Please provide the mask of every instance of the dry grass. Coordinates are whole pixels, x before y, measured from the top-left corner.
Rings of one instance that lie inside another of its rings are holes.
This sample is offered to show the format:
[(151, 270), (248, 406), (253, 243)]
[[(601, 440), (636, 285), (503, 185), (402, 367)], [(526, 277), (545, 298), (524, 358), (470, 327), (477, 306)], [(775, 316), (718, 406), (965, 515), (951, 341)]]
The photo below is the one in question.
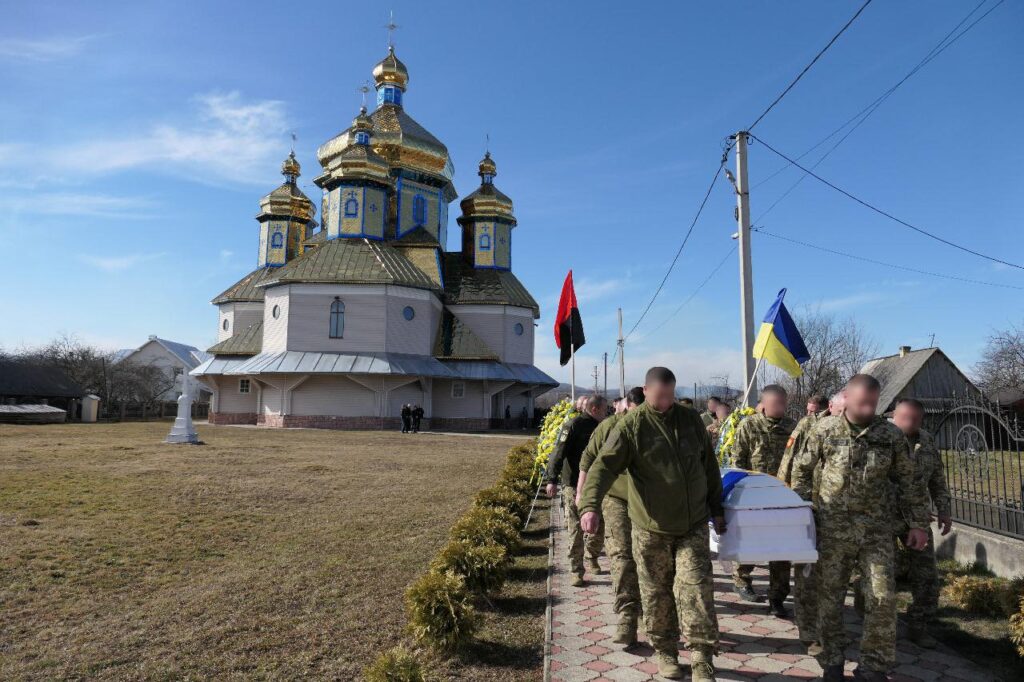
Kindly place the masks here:
[[(99, 679), (246, 679), (302, 677), (353, 680), (377, 652), (400, 642), (405, 624), (401, 595), (444, 544), (449, 526), (471, 503), (472, 493), (494, 482), (509, 447), (520, 441), (502, 438), (419, 436), (372, 432), (288, 431), (200, 426), (201, 447), (163, 445), (167, 422), (108, 425), (0, 426), (0, 679), (94, 678)], [(503, 617), (486, 619), (482, 636), (511, 653), (508, 664), (480, 652), (450, 664), (466, 679), (510, 679), (538, 673), (543, 610), (527, 552), (519, 575), (494, 606), (515, 608)]]

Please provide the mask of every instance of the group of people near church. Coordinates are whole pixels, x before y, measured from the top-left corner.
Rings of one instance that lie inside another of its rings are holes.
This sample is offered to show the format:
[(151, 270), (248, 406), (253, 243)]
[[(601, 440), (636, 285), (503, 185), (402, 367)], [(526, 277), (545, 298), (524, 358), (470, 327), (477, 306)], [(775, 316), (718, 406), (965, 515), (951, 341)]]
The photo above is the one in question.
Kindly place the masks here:
[[(567, 549), (574, 587), (586, 586), (586, 573), (598, 574), (601, 550), (609, 557), (619, 624), (613, 641), (626, 647), (635, 645), (641, 615), (662, 677), (679, 680), (684, 673), (677, 656), (681, 630), (686, 639), (693, 681), (715, 680), (714, 657), (720, 648), (708, 530), (727, 534), (719, 456), (725, 454), (732, 467), (776, 476), (814, 506), (819, 562), (811, 565), (770, 564), (766, 609), (777, 618), (790, 618), (786, 603), (794, 573), (794, 607), (800, 640), (822, 666), (824, 681), (842, 680), (847, 641), (842, 612), (849, 588), (864, 617), (856, 679), (884, 681), (894, 665), (897, 617), (894, 560), (898, 545), (908, 550), (913, 601), (907, 613), (910, 639), (922, 647), (936, 646), (927, 629), (937, 609), (938, 581), (931, 524), (935, 517), (944, 536), (951, 528), (950, 498), (934, 438), (922, 428), (924, 407), (912, 397), (899, 400), (890, 420), (877, 414), (881, 385), (869, 374), (855, 374), (830, 401), (817, 394), (808, 400), (806, 415), (799, 422), (787, 416), (789, 397), (783, 386), (770, 385), (763, 388), (756, 412), (740, 422), (726, 452), (716, 455), (714, 442), (732, 409), (722, 400), (711, 398), (703, 414), (675, 399), (676, 376), (665, 367), (649, 369), (644, 383), (610, 405), (600, 394), (578, 399), (577, 414), (562, 426), (544, 478), (548, 495), (555, 496), (560, 485), (568, 536)], [(745, 601), (763, 603), (766, 599), (753, 589), (752, 566), (738, 565), (733, 575), (735, 593)]]
[(402, 425), (402, 433), (418, 433), (425, 413), (423, 408), (417, 404), (404, 404), (401, 409), (400, 413)]

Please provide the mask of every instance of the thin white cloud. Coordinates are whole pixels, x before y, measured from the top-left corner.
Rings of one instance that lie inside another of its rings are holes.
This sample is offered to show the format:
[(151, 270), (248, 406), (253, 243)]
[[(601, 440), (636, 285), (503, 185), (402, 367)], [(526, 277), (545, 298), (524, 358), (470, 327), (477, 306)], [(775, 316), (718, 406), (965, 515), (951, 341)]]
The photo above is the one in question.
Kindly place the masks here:
[(0, 187), (15, 182), (40, 184), (44, 182), (90, 180), (112, 173), (138, 169), (150, 169), (212, 184), (236, 183), (267, 185), (275, 166), (283, 159), (286, 150), (285, 133), (288, 129), (284, 103), (277, 100), (245, 101), (238, 92), (204, 94), (194, 98), (195, 110), (188, 121), (176, 123), (158, 123), (138, 132), (111, 133), (77, 141), (62, 140), (51, 145), (27, 142), (18, 144), (9, 143), (0, 147)]
[(142, 263), (157, 259), (162, 257), (166, 254), (162, 253), (142, 254), (133, 254), (122, 256), (109, 256), (79, 255), (79, 260), (84, 263), (105, 272), (111, 273), (124, 271)]
[(93, 35), (82, 36), (57, 36), (40, 39), (0, 38), (0, 59), (36, 62), (46, 62), (64, 59), (81, 54), (86, 45), (99, 36)]
[(4, 198), (4, 204), (11, 212), (56, 216), (83, 216), (113, 218), (129, 218), (136, 219), (152, 217), (156, 206), (154, 202), (143, 197), (116, 196), (101, 194), (79, 193), (20, 192), (15, 196)]
[(863, 305), (875, 303), (887, 298), (886, 294), (879, 292), (863, 292), (850, 295), (822, 300), (816, 307), (822, 311), (831, 312), (854, 308)]

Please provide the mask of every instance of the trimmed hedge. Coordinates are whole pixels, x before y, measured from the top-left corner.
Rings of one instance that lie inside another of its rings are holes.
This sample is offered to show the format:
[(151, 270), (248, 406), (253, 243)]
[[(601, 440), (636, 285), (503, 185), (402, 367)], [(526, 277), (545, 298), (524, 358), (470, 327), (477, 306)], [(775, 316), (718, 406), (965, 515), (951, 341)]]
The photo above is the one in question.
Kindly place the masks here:
[(1010, 582), (1004, 579), (992, 577), (982, 577), (971, 575), (953, 577), (943, 588), (942, 592), (950, 602), (959, 608), (971, 614), (987, 616), (1009, 616), (1007, 607), (1010, 600)]
[(425, 682), (426, 678), (423, 666), (415, 654), (403, 646), (397, 646), (382, 653), (364, 672), (365, 682)]
[(429, 571), (408, 588), (405, 597), (410, 630), (417, 641), (444, 653), (452, 653), (470, 638), (475, 628), (476, 618), (463, 578), (450, 572)]
[(495, 544), (478, 545), (462, 540), (450, 542), (439, 554), (431, 565), (431, 569), (438, 572), (450, 572), (462, 577), (467, 588), (472, 592), (478, 594), (490, 594), (498, 592), (504, 584), (512, 559), (505, 547)]
[(1010, 639), (1016, 647), (1017, 652), (1020, 657), (1024, 658), (1024, 597), (1019, 601), (1017, 611), (1010, 616), (1009, 623)]
[(516, 551), (521, 543), (521, 536), (519, 530), (518, 517), (507, 511), (489, 507), (474, 507), (458, 521), (453, 526), (450, 532), (451, 539), (456, 541), (463, 540), (476, 545), (498, 544), (511, 553)]
[(530, 499), (527, 495), (517, 491), (505, 485), (500, 484), (479, 491), (475, 497), (475, 504), (479, 507), (501, 509), (509, 512), (517, 517), (520, 523), (525, 520), (530, 504)]

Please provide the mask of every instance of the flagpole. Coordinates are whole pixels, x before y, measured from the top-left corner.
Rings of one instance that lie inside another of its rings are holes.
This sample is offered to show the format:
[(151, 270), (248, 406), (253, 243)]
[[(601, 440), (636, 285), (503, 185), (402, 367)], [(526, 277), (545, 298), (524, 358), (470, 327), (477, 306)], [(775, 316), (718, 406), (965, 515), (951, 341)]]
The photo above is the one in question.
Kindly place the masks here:
[[(575, 392), (575, 352), (572, 346), (572, 342), (570, 340), (571, 350), (571, 380), (570, 384), (571, 392), (571, 399), (574, 404), (576, 399)], [(570, 327), (571, 330), (571, 324)]]
[(758, 372), (763, 364), (764, 357), (759, 358), (753, 373), (744, 393), (741, 402), (739, 403), (739, 407), (747, 406), (747, 399), (752, 389), (757, 377)]

